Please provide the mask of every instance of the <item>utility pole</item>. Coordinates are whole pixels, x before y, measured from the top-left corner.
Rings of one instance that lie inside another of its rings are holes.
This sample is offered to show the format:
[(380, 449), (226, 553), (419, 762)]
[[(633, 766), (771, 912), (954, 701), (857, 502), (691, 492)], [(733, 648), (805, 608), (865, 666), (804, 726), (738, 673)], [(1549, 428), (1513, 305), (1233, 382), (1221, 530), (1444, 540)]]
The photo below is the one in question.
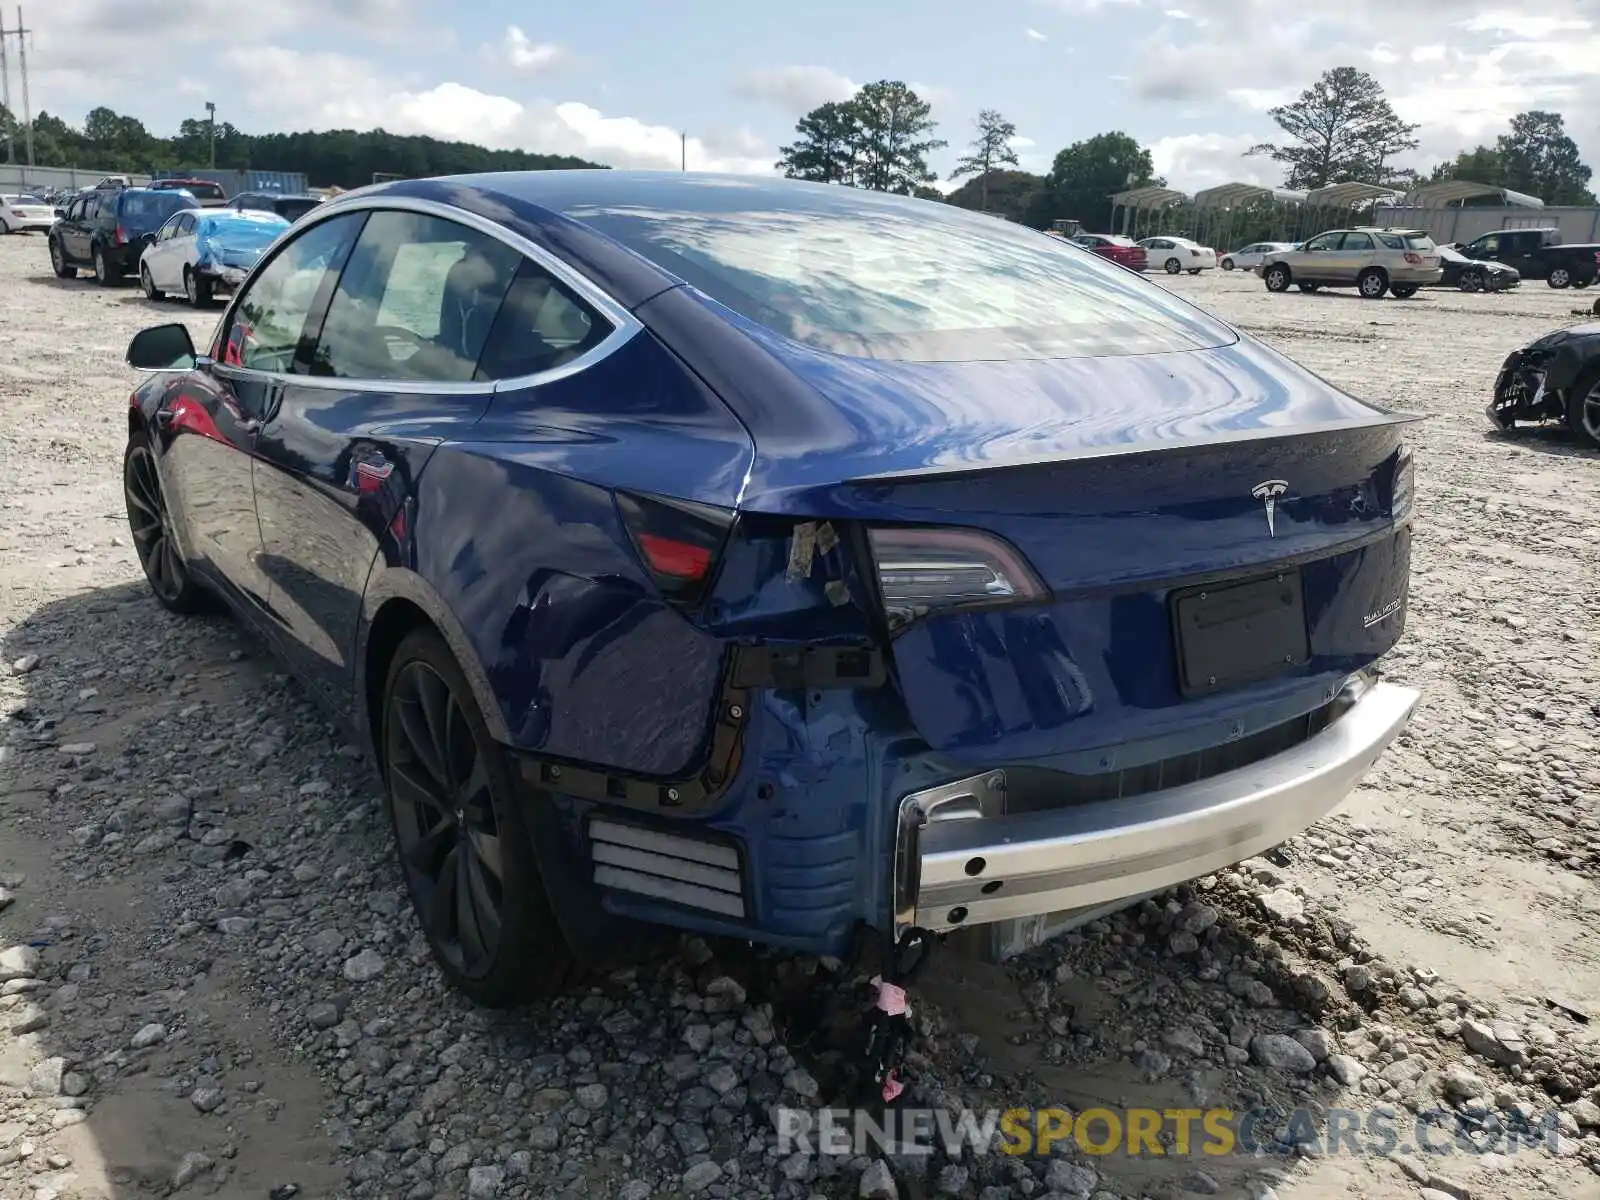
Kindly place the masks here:
[(22, 10), (19, 4), (17, 11), (18, 17), (18, 25), (15, 33), (18, 38), (19, 56), (22, 89), (23, 115), (27, 160), (29, 168), (35, 167), (34, 145), (29, 94), (26, 55), (26, 40), (30, 31), (24, 27)]
[(15, 118), (11, 108), (11, 99), (9, 89), (9, 72), (6, 40), (9, 35), (4, 26), (4, 16), (0, 13), (0, 102), (10, 120), (6, 127), (7, 163), (16, 164), (14, 125)]
[(216, 107), (214, 102), (206, 101), (205, 107), (208, 113), (209, 155), (209, 166), (214, 169), (216, 164), (215, 147), (215, 115)]

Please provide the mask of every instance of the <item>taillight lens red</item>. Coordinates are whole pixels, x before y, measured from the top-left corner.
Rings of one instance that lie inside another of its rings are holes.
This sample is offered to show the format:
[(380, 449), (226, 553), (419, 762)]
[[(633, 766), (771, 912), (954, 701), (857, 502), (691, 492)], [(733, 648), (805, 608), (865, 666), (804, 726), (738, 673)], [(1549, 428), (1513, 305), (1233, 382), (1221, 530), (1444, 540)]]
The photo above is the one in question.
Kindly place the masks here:
[(1423, 260), (1419, 254), (1407, 251), (1403, 256), (1405, 261), (1409, 264), (1416, 265), (1420, 265)]
[(707, 576), (712, 560), (712, 551), (708, 548), (670, 538), (647, 533), (639, 533), (636, 540), (646, 563), (655, 574), (688, 581), (701, 581)]
[(700, 601), (716, 572), (717, 560), (734, 524), (736, 513), (716, 506), (639, 493), (619, 492), (616, 497), (617, 507), (640, 560), (663, 598), (682, 608)]

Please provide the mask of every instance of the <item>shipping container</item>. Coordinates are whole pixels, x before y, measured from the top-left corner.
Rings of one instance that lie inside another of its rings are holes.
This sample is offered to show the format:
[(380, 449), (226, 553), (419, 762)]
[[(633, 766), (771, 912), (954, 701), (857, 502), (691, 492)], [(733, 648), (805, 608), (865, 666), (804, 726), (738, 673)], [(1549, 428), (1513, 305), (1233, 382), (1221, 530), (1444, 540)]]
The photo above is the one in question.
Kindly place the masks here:
[(220, 184), (230, 198), (243, 192), (274, 192), (286, 195), (306, 194), (307, 178), (303, 172), (207, 169), (161, 171), (156, 174), (156, 179), (189, 178), (206, 180)]

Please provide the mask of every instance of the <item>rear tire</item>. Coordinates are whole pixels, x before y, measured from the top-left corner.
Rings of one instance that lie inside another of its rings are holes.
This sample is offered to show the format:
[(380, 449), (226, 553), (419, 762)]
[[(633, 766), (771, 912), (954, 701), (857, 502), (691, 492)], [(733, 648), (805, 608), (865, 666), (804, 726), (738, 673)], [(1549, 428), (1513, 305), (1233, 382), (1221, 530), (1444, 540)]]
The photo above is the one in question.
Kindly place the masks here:
[(195, 579), (172, 533), (173, 523), (148, 437), (143, 431), (130, 435), (124, 455), (124, 492), (130, 531), (137, 556), (153, 595), (164, 608), (181, 615), (189, 615), (209, 610), (212, 598)]
[(1181, 264), (1177, 258), (1168, 258), (1163, 265), (1165, 272), (1170, 275), (1176, 275), (1180, 273), (1182, 269)]
[(113, 287), (120, 281), (111, 269), (102, 247), (96, 245), (93, 250), (93, 267), (96, 283), (102, 287)]
[(1458, 287), (1460, 291), (1470, 293), (1478, 292), (1484, 290), (1485, 282), (1482, 276), (1478, 272), (1469, 271), (1463, 273), (1458, 280)]
[(385, 681), (380, 738), (382, 772), (401, 871), (436, 962), (448, 981), (478, 1005), (498, 1009), (569, 989), (581, 972), (550, 907), (523, 814), (526, 806), (550, 801), (517, 788), (508, 756), (489, 733), (464, 674), (439, 634), (426, 626), (407, 634), (395, 651)]
[(1289, 268), (1282, 264), (1272, 264), (1263, 270), (1263, 277), (1266, 288), (1269, 292), (1278, 293), (1284, 292), (1289, 288), (1292, 276)]
[(55, 275), (62, 279), (76, 279), (78, 275), (78, 269), (67, 260), (64, 249), (60, 239), (52, 236), (49, 245), (52, 268)]
[(140, 270), (140, 280), (143, 291), (147, 299), (153, 302), (159, 302), (165, 300), (165, 293), (155, 288), (152, 277), (147, 265), (141, 263)]
[(1386, 275), (1382, 270), (1375, 268), (1368, 268), (1360, 273), (1357, 279), (1357, 285), (1358, 291), (1362, 298), (1372, 300), (1381, 299), (1388, 289), (1388, 280)]
[(1558, 266), (1552, 269), (1547, 277), (1547, 284), (1550, 288), (1560, 290), (1568, 288), (1571, 284), (1571, 274), (1567, 268)]

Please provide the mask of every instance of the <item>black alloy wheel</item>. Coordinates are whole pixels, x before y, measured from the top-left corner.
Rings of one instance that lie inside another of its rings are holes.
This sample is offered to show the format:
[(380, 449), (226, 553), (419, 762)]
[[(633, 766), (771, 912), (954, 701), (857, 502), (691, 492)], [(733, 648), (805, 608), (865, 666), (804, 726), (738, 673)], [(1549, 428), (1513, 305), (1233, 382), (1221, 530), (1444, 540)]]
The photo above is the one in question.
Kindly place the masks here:
[[(1589, 448), (1600, 449), (1600, 372), (1590, 371), (1568, 391), (1566, 422), (1572, 433)], [(1595, 303), (1600, 309), (1600, 300)]]
[(451, 983), (482, 1006), (503, 1007), (563, 989), (571, 983), (572, 957), (547, 902), (519, 805), (549, 800), (518, 795), (505, 754), (489, 735), (460, 668), (437, 633), (422, 628), (405, 637), (391, 663), (385, 691), (381, 734), (382, 764), (398, 856), (415, 909), (439, 966)]
[(130, 530), (136, 553), (149, 584), (159, 603), (174, 613), (189, 614), (203, 610), (207, 598), (203, 588), (195, 582), (172, 532), (172, 523), (153, 453), (144, 435), (137, 435), (128, 443), (124, 463), (124, 492)]

